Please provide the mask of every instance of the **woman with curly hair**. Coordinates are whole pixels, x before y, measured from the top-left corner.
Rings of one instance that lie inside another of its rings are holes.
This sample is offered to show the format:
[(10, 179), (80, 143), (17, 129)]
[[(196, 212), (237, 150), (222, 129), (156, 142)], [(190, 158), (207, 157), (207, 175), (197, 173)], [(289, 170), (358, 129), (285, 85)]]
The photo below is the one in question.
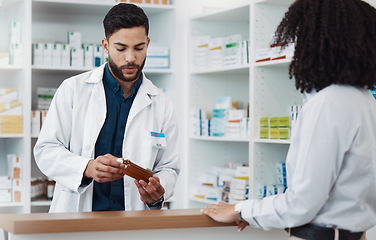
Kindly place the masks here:
[(275, 33), (274, 44), (296, 42), (295, 53), (289, 68), (290, 78), (294, 77), (296, 87), (303, 95), (303, 106), (293, 133), (291, 144), (287, 155), (286, 164), (288, 188), (284, 194), (239, 202), (235, 205), (222, 203), (206, 207), (201, 211), (219, 222), (236, 222), (240, 231), (247, 225), (268, 230), (274, 228), (285, 228), (289, 234), (289, 239), (327, 240), (354, 240), (365, 239), (365, 231), (376, 225), (376, 102), (370, 91), (376, 84), (376, 10), (368, 4), (360, 0), (296, 0), (288, 10)]

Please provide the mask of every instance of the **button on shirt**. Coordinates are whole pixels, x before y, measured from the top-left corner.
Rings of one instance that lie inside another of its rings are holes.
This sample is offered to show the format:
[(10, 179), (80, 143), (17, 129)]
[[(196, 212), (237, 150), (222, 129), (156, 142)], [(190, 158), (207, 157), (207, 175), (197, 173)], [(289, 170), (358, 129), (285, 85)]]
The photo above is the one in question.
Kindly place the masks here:
[(356, 232), (368, 230), (376, 224), (376, 102), (369, 90), (348, 86), (332, 85), (317, 93), (307, 94), (307, 100), (303, 106), (294, 129), (290, 147), (286, 161), (288, 188), (285, 194), (268, 197), (261, 200), (249, 200), (239, 203), (243, 218), (249, 222), (251, 226), (264, 229), (293, 227), (309, 223), (320, 226), (344, 229)]
[[(103, 80), (104, 88), (106, 97), (107, 113), (105, 122), (101, 130), (95, 146), (95, 158), (101, 155), (110, 154), (116, 157), (123, 157), (122, 149), (124, 134), (128, 116), (137, 92), (142, 82), (142, 75), (134, 84), (131, 95), (126, 98), (124, 97), (124, 93), (120, 85), (111, 74), (107, 63), (104, 71)], [(112, 182), (100, 183), (94, 181), (93, 204), (92, 211), (107, 211), (124, 210), (124, 185), (123, 178)]]

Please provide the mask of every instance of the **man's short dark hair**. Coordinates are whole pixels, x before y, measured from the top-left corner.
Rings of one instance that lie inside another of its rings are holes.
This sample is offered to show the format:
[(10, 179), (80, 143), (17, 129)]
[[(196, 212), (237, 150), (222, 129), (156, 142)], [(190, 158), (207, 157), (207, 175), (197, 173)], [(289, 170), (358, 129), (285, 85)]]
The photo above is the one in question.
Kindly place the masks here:
[(145, 28), (146, 35), (148, 36), (149, 30), (149, 23), (148, 18), (144, 12), (141, 8), (133, 4), (123, 3), (119, 3), (111, 8), (104, 18), (103, 23), (106, 38), (108, 39), (113, 33), (123, 28), (128, 28), (139, 27), (141, 26)]

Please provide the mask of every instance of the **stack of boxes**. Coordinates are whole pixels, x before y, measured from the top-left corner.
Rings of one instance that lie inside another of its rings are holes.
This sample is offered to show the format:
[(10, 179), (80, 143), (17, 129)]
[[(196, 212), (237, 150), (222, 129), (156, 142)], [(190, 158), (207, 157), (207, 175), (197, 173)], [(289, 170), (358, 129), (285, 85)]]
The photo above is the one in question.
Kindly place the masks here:
[(206, 35), (204, 36), (198, 36), (193, 39), (193, 64), (194, 70), (219, 69), (230, 66), (237, 66), (244, 65), (249, 63), (249, 41), (245, 40), (242, 40), (242, 38), (239, 34), (235, 34), (224, 37), (220, 37), (212, 38)]
[(242, 39), (241, 35), (237, 34), (235, 35), (231, 35), (227, 37), (225, 37), (225, 45), (224, 60), (224, 64), (225, 66), (236, 65), (241, 65), (248, 64), (249, 62), (249, 41), (242, 41)]
[(21, 158), (18, 156), (14, 154), (9, 154), (7, 155), (8, 167), (8, 176), (0, 176), (0, 202), (21, 202), (22, 186), (22, 167)]
[(0, 176), (0, 203), (8, 202), (12, 202), (12, 181), (10, 177), (11, 176)]
[(375, 99), (376, 99), (376, 87), (375, 85), (374, 89), (371, 90), (372, 93)]
[(40, 130), (47, 115), (47, 113), (55, 93), (58, 90), (55, 88), (38, 88), (37, 91), (37, 104), (38, 110), (33, 110), (31, 114), (31, 137), (38, 137), (39, 135)]
[(192, 111), (192, 115), (191, 119), (192, 123), (192, 127), (190, 128), (192, 131), (192, 135), (195, 136), (209, 136), (211, 135), (210, 131), (210, 120), (207, 119), (207, 114), (206, 110), (202, 109), (193, 109)]
[(242, 200), (248, 199), (249, 167), (242, 164), (228, 163), (226, 167), (215, 167), (212, 172), (206, 173), (202, 173), (198, 175), (198, 181), (195, 187), (193, 196), (196, 198), (214, 201), (217, 202), (221, 201), (233, 203)]
[(22, 104), (18, 100), (18, 90), (13, 88), (0, 88), (0, 134), (20, 134), (23, 132), (22, 109)]
[(255, 55), (255, 61), (258, 62), (264, 62), (276, 60), (286, 59), (290, 59), (293, 57), (295, 49), (295, 43), (288, 43), (286, 46), (282, 47), (279, 45), (272, 46), (269, 48), (265, 48), (256, 50)]
[(169, 67), (169, 50), (167, 47), (159, 46), (155, 46), (150, 44), (147, 51), (147, 55), (145, 64), (144, 68), (147, 69), (168, 69)]
[(164, 5), (168, 5), (170, 4), (170, 0), (117, 0), (120, 2), (126, 2), (142, 4), (149, 4)]
[(68, 32), (67, 37), (67, 43), (33, 43), (33, 66), (56, 67), (86, 67), (88, 68), (97, 67), (107, 61), (107, 55), (103, 53), (102, 44), (83, 44), (82, 39), (81, 32)]
[(215, 107), (212, 111), (212, 115), (210, 120), (207, 119), (207, 115), (205, 109), (194, 109), (192, 112), (192, 132), (193, 136), (210, 136), (221, 137), (244, 138), (248, 137), (248, 128), (249, 120), (247, 117), (247, 110), (243, 109), (236, 109), (238, 106), (238, 102), (232, 102), (231, 96), (220, 96), (216, 98), (216, 102)]
[(240, 201), (247, 200), (249, 197), (249, 175), (250, 175), (249, 171), (250, 171), (248, 166), (238, 166), (236, 169), (236, 173), (234, 178), (231, 180), (228, 198), (228, 203), (232, 204), (236, 203)]
[(285, 163), (277, 163), (276, 166), (277, 179), (277, 183), (272, 185), (260, 185), (258, 188), (257, 197), (260, 198), (284, 193), (286, 191), (287, 187), (286, 168), (286, 167)]
[(192, 49), (193, 47), (192, 54), (192, 65), (194, 70), (203, 70), (207, 68), (208, 64), (208, 56), (209, 48), (210, 36), (198, 36), (193, 39), (193, 44)]
[(284, 117), (261, 117), (260, 120), (260, 138), (263, 139), (290, 139), (290, 117), (286, 116), (282, 116)]
[(23, 56), (22, 37), (22, 32), (21, 23), (19, 22), (13, 21), (15, 22), (11, 22), (10, 27), (10, 62), (8, 62), (12, 65), (22, 65), (23, 63)]
[(244, 138), (248, 137), (248, 125), (247, 110), (243, 109), (229, 109), (228, 112), (228, 118), (226, 122), (225, 123), (225, 136), (228, 137), (240, 138)]

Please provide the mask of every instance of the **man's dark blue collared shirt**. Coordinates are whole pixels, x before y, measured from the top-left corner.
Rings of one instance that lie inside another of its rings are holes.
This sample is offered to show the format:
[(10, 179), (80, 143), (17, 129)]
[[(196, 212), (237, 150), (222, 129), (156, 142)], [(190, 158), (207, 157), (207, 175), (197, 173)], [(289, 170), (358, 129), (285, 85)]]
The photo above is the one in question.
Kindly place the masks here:
[[(142, 82), (142, 75), (134, 84), (131, 95), (126, 98), (124, 97), (124, 93), (120, 85), (111, 74), (107, 64), (104, 71), (103, 81), (106, 98), (107, 111), (106, 119), (98, 138), (95, 147), (95, 158), (109, 153), (116, 157), (123, 157), (122, 149), (124, 134), (128, 116), (137, 92)], [(102, 183), (94, 182), (93, 204), (92, 211), (107, 211), (124, 210), (124, 187), (123, 178), (112, 182)]]

